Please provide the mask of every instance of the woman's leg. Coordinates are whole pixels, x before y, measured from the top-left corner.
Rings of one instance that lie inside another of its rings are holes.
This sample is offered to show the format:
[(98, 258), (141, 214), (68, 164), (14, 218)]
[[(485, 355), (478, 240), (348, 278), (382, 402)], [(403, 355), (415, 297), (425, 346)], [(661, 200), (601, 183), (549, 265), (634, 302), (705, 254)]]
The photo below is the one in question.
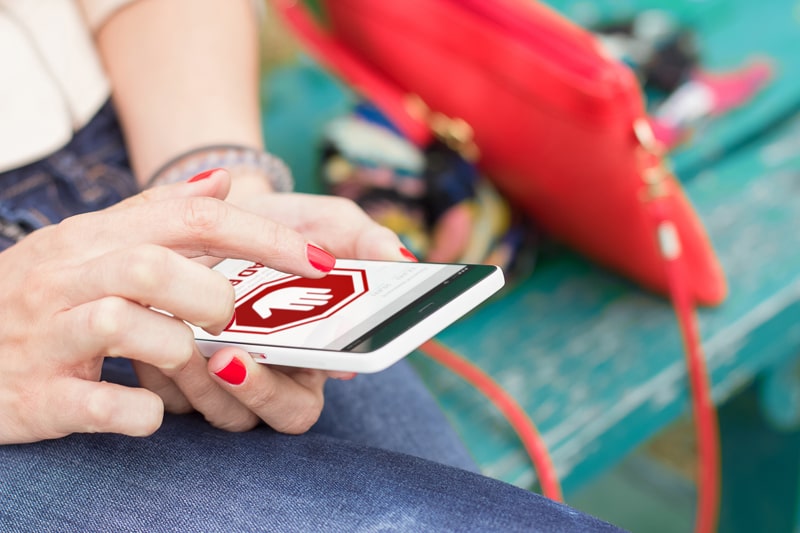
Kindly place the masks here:
[(42, 530), (182, 530), (229, 531), (237, 530), (314, 531), (403, 530), (412, 531), (617, 531), (612, 527), (527, 491), (479, 475), (404, 454), (387, 451), (315, 433), (298, 436), (280, 435), (263, 426), (251, 432), (233, 434), (213, 429), (198, 416), (167, 416), (163, 428), (150, 438), (138, 439), (112, 435), (78, 435), (55, 441), (0, 447), (0, 527), (3, 531)]
[[(351, 382), (332, 382), (321, 422), (307, 435), (285, 436), (262, 426), (252, 432), (233, 434), (211, 428), (200, 416), (166, 416), (163, 427), (152, 437), (141, 439), (112, 435), (81, 435), (29, 445), (0, 446), (0, 530), (267, 530), (377, 530), (616, 531), (613, 527), (552, 502), (536, 494), (443, 463), (474, 467), (427, 390), (404, 362), (376, 375), (360, 376)], [(134, 381), (124, 361), (108, 361), (103, 378), (133, 385)]]
[(406, 361), (401, 361), (383, 372), (367, 375), (360, 375), (350, 382), (329, 381), (326, 389), (325, 406), (321, 418), (312, 431), (366, 445), (408, 454), (464, 469), (477, 471), (477, 467), (459, 437), (452, 428), (432, 395)]
[[(0, 529), (5, 531), (46, 529), (103, 530), (392, 530), (613, 531), (612, 527), (531, 493), (441, 462), (472, 467), (472, 463), (433, 400), (405, 362), (377, 375), (360, 376), (351, 382), (331, 382), (329, 400), (320, 423), (308, 434), (294, 437), (278, 434), (264, 426), (247, 433), (233, 434), (214, 429), (198, 416), (166, 416), (163, 427), (153, 436), (142, 440), (113, 435), (81, 435), (35, 444), (0, 447)], [(103, 377), (130, 384), (134, 383), (124, 362), (110, 361)]]

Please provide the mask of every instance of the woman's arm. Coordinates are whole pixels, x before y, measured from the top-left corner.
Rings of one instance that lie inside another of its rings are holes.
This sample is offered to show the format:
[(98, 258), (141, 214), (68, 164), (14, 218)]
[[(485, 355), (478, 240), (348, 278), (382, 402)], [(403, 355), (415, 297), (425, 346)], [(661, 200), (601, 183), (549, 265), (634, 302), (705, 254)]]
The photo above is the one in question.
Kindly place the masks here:
[[(177, 155), (197, 147), (213, 144), (238, 144), (259, 148), (263, 147), (259, 101), (259, 33), (257, 13), (251, 0), (138, 0), (115, 12), (97, 32), (96, 40), (111, 82), (114, 102), (122, 121), (134, 170), (141, 185), (163, 164)], [(235, 176), (230, 201), (269, 191), (269, 185), (264, 176), (254, 174), (246, 176)]]

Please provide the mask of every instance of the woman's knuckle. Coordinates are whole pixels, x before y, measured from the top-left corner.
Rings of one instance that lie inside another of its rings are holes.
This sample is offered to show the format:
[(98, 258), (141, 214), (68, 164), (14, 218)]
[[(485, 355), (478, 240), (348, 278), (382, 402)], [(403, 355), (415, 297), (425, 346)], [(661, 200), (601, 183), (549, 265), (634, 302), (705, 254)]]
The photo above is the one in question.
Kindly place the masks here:
[(370, 237), (376, 241), (387, 241), (391, 239), (397, 239), (396, 233), (389, 228), (385, 226), (375, 223), (370, 227), (371, 233)]
[(168, 255), (167, 250), (155, 245), (141, 245), (131, 250), (124, 265), (127, 280), (133, 290), (138, 293), (150, 293), (162, 287), (165, 275), (167, 275), (166, 268), (168, 261)]
[(197, 405), (204, 405), (216, 403), (220, 391), (219, 386), (209, 380), (207, 381), (201, 381), (197, 382), (192, 385), (192, 401)]
[(87, 215), (75, 215), (64, 219), (56, 225), (48, 228), (53, 232), (54, 242), (67, 242), (84, 233), (84, 221)]
[(322, 401), (315, 399), (308, 402), (305, 406), (294, 409), (289, 417), (280, 423), (274, 429), (283, 433), (292, 434), (301, 434), (307, 432), (319, 419), (322, 409)]
[(283, 225), (270, 220), (264, 219), (262, 227), (259, 234), (263, 241), (265, 250), (269, 250), (271, 256), (275, 257), (290, 256), (294, 245), (298, 243), (299, 237), (295, 231)]
[(344, 197), (340, 196), (331, 197), (331, 208), (337, 210), (346, 211), (361, 212), (361, 209), (356, 202), (349, 198)]
[(153, 201), (159, 198), (159, 192), (158, 188), (151, 188), (140, 191), (138, 195), (130, 198), (127, 200), (131, 203), (137, 202), (144, 203), (148, 203)]
[(178, 371), (186, 367), (194, 354), (195, 348), (195, 340), (193, 332), (185, 323), (181, 323), (173, 337), (174, 346), (169, 353), (169, 364), (170, 368)]
[(122, 298), (112, 297), (108, 297), (99, 300), (89, 308), (87, 319), (87, 329), (90, 334), (107, 340), (112, 340), (118, 337), (123, 331), (125, 320), (124, 316), (127, 310), (127, 304)]
[(278, 398), (277, 387), (264, 386), (259, 388), (249, 402), (253, 409), (258, 412), (264, 411), (270, 408)]
[(22, 293), (23, 300), (27, 309), (31, 309), (40, 310), (46, 308), (48, 302), (52, 302), (54, 293), (53, 280), (58, 278), (58, 273), (53, 270), (49, 264), (38, 264), (32, 266), (26, 275), (25, 289)]
[(225, 203), (215, 199), (206, 197), (195, 197), (186, 200), (183, 216), (183, 221), (187, 229), (192, 233), (204, 237), (206, 233), (217, 228), (225, 217), (226, 211)]
[(259, 420), (252, 412), (246, 412), (236, 416), (228, 416), (223, 420), (212, 422), (212, 425), (224, 431), (233, 432), (246, 432), (256, 427), (259, 421)]
[(109, 428), (114, 418), (113, 410), (106, 389), (99, 388), (94, 390), (85, 396), (84, 406), (86, 417), (86, 426), (85, 430), (88, 432), (99, 432), (104, 431)]

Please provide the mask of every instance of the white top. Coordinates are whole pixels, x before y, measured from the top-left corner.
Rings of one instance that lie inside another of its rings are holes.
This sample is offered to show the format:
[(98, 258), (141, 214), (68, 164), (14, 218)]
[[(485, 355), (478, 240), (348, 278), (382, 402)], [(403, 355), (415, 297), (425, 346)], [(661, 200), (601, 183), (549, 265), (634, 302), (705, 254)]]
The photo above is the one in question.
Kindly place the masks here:
[(113, 11), (133, 0), (0, 0), (0, 125), (0, 171), (9, 170), (40, 159), (67, 144), (74, 132), (87, 123), (109, 97), (110, 87), (93, 43), (92, 35)]

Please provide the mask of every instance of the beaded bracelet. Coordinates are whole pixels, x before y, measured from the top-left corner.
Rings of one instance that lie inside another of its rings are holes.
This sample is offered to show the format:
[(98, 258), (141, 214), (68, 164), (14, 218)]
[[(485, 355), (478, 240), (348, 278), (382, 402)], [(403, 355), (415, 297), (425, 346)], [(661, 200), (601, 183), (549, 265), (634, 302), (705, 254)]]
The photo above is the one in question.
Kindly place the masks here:
[(204, 146), (191, 150), (177, 156), (159, 168), (147, 182), (146, 188), (184, 181), (201, 172), (214, 168), (224, 168), (234, 174), (241, 172), (257, 172), (266, 176), (275, 192), (291, 192), (294, 184), (291, 172), (285, 163), (276, 156), (255, 148), (239, 145), (226, 145)]

